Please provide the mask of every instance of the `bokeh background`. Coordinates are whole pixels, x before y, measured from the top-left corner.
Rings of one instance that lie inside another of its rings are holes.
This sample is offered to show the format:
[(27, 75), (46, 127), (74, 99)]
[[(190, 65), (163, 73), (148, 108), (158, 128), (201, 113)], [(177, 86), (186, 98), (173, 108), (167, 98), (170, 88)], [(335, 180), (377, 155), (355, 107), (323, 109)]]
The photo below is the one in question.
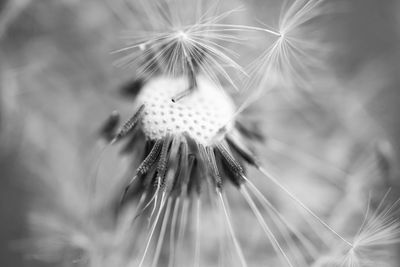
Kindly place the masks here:
[[(96, 131), (111, 111), (118, 109), (125, 118), (130, 115), (132, 98), (121, 96), (118, 88), (134, 78), (134, 69), (120, 69), (113, 66), (115, 59), (109, 52), (121, 46), (120, 34), (126, 27), (127, 20), (121, 20), (118, 3), (109, 1), (49, 0), (2, 0), (0, 4), (0, 194), (0, 266), (55, 266), (51, 263), (45, 264), (26, 256), (31, 242), (27, 219), (35, 208), (58, 209), (57, 196), (64, 179), (75, 179), (90, 187), (84, 177), (91, 173), (99, 153)], [(316, 23), (315, 27), (324, 33), (324, 39), (332, 48), (326, 59), (330, 74), (318, 81), (319, 89), (302, 95), (287, 97), (279, 92), (265, 97), (259, 103), (255, 103), (246, 114), (250, 120), (262, 119), (261, 128), (271, 139), (265, 147), (260, 149), (260, 157), (282, 173), (284, 177), (299, 177), (286, 181), (305, 202), (339, 226), (348, 223), (335, 219), (335, 214), (329, 211), (337, 209), (338, 214), (351, 213), (351, 206), (358, 206), (356, 197), (339, 203), (344, 193), (330, 185), (338, 183), (345, 188), (348, 183), (353, 191), (373, 191), (381, 194), (389, 185), (397, 192), (400, 187), (398, 148), (400, 144), (400, 74), (400, 2), (395, 0), (352, 0), (343, 2), (342, 11)], [(242, 3), (253, 16), (270, 25), (276, 25), (280, 1), (250, 0)], [(243, 48), (243, 58), (263, 50), (261, 41), (255, 47)], [(107, 173), (116, 173), (120, 164), (109, 159)], [(280, 203), (279, 193), (267, 188), (266, 193)], [(340, 170), (352, 172), (356, 177), (350, 183)], [(279, 206), (284, 213), (291, 214), (291, 209), (284, 202)], [(243, 15), (240, 21), (252, 21), (251, 16)], [(306, 198), (311, 195), (318, 196), (318, 202)], [(239, 205), (237, 217), (243, 212)], [(48, 183), (48, 179), (55, 179), (55, 183)], [(350, 209), (344, 212), (342, 206)]]

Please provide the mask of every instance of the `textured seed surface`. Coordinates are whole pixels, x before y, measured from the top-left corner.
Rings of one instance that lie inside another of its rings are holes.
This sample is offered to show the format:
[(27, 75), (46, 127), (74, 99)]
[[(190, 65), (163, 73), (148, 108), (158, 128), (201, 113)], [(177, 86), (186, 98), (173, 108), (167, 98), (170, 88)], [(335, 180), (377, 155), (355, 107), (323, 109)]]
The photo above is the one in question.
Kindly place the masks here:
[[(142, 118), (143, 128), (145, 135), (151, 139), (162, 139), (168, 134), (176, 135), (186, 132), (194, 139), (198, 142), (204, 145), (209, 145), (218, 131), (222, 127), (232, 118), (235, 110), (234, 104), (229, 95), (205, 78), (201, 77), (197, 78), (198, 86), (193, 92), (176, 103), (172, 102), (172, 98), (184, 91), (188, 88), (188, 81), (184, 78), (174, 78), (160, 77), (151, 80), (144, 86), (137, 99), (139, 105), (145, 104), (145, 108)], [(228, 131), (233, 125), (228, 125)]]

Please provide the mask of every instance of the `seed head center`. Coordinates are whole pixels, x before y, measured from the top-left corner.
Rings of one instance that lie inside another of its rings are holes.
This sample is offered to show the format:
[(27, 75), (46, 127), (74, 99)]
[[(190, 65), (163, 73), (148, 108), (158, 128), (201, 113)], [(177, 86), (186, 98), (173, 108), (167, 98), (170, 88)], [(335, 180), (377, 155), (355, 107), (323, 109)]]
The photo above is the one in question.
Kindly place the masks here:
[[(186, 78), (177, 78), (159, 77), (153, 79), (146, 84), (139, 95), (137, 100), (139, 105), (145, 104), (145, 108), (142, 119), (143, 131), (148, 138), (155, 140), (164, 138), (168, 134), (177, 135), (185, 133), (185, 132), (198, 142), (205, 145), (210, 144), (220, 128), (226, 125), (235, 112), (234, 104), (229, 95), (219, 88), (211, 81), (203, 77), (198, 77), (197, 82), (197, 88), (187, 96), (175, 103), (170, 100), (176, 95), (183, 91), (187, 90), (189, 82)], [(227, 128), (230, 129), (232, 126), (228, 124)]]
[(187, 33), (181, 30), (180, 29), (177, 33), (178, 40), (179, 39), (182, 41), (184, 41), (188, 39), (188, 37)]

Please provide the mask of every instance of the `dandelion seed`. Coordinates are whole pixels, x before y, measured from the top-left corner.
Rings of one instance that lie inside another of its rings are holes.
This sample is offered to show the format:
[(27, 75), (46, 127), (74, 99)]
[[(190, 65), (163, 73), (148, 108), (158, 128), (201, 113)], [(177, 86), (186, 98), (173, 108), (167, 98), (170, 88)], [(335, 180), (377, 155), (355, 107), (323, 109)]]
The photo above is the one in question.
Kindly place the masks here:
[[(266, 33), (276, 38), (274, 42), (269, 46), (265, 50), (262, 54), (248, 66), (249, 72), (252, 78), (247, 81), (245, 87), (248, 88), (249, 94), (238, 108), (232, 117), (227, 119), (228, 123), (232, 121), (253, 103), (260, 99), (262, 95), (269, 91), (279, 88), (291, 89), (296, 88), (310, 90), (312, 86), (312, 78), (315, 74), (328, 67), (323, 57), (329, 50), (329, 45), (322, 42), (319, 37), (321, 30), (316, 28), (311, 22), (320, 18), (324, 15), (334, 13), (336, 6), (327, 3), (325, 0), (293, 0), (291, 4), (287, 7), (283, 7), (279, 20), (279, 25), (278, 30), (271, 30), (269, 26), (264, 28), (252, 27), (252, 30)], [(221, 127), (221, 132), (226, 131)]]
[(330, 256), (328, 255), (319, 260), (314, 266), (326, 266), (353, 267), (386, 266), (389, 246), (399, 242), (400, 240), (400, 224), (397, 215), (400, 200), (395, 201), (391, 205), (387, 205), (390, 189), (372, 214), (370, 210), (370, 205), (368, 205), (366, 214), (362, 224), (354, 238), (352, 248), (344, 247), (341, 245), (337, 246)]
[(218, 2), (213, 3), (203, 0), (197, 1), (175, 0), (170, 1), (164, 0), (152, 0), (148, 1), (139, 1), (133, 4), (135, 9), (144, 11), (148, 29), (140, 33), (127, 33), (127, 39), (130, 43), (125, 47), (114, 52), (125, 55), (116, 62), (117, 66), (139, 65), (139, 76), (144, 76), (146, 81), (151, 77), (162, 75), (173, 77), (185, 77), (190, 81), (186, 88), (172, 97), (172, 101), (179, 101), (197, 87), (197, 75), (205, 75), (222, 89), (221, 79), (230, 83), (233, 87), (237, 88), (234, 80), (229, 73), (230, 68), (241, 75), (246, 74), (241, 66), (233, 59), (238, 54), (229, 48), (229, 45), (235, 45), (242, 42), (239, 33), (252, 30), (252, 28), (240, 25), (224, 24), (223, 21), (233, 13), (238, 12), (240, 8), (230, 10), (226, 12), (218, 12), (219, 8)]
[(303, 88), (308, 89), (313, 72), (326, 66), (320, 57), (327, 45), (322, 44), (318, 39), (309, 35), (316, 33), (317, 29), (313, 28), (315, 24), (311, 24), (310, 22), (319, 18), (329, 12), (333, 14), (332, 6), (327, 6), (327, 1), (321, 0), (295, 0), (286, 10), (284, 8), (279, 20), (279, 30), (280, 36), (264, 53), (254, 64), (254, 70), (258, 71), (261, 70), (261, 80), (260, 87), (282, 85), (289, 88)]

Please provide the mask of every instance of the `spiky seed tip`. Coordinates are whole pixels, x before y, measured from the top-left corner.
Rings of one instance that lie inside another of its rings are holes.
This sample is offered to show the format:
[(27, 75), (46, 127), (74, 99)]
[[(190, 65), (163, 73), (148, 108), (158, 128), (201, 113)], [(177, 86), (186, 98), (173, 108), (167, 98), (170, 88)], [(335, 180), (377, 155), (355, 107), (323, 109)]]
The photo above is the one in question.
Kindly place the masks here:
[[(229, 95), (223, 91), (218, 89), (212, 81), (202, 76), (197, 78), (199, 87), (186, 97), (177, 102), (173, 102), (172, 98), (187, 88), (189, 82), (184, 78), (175, 78), (161, 77), (155, 78), (150, 81), (144, 86), (137, 99), (139, 105), (144, 103), (145, 107), (142, 118), (142, 126), (144, 134), (149, 138), (153, 140), (163, 139), (168, 135), (182, 135), (186, 133), (197, 142), (203, 145), (211, 145), (214, 137), (220, 128), (224, 126), (227, 122), (227, 118), (231, 118), (235, 111), (234, 104)], [(227, 131), (233, 128), (234, 124), (227, 124)]]

